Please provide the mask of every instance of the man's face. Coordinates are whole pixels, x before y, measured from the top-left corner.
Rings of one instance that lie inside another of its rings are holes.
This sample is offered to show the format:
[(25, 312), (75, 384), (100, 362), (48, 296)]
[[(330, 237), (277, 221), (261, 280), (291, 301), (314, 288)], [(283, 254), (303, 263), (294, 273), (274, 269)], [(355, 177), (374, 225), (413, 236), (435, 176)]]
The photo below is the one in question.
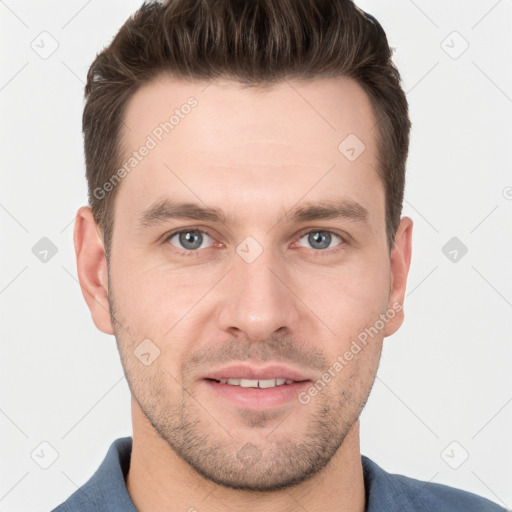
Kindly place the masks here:
[[(115, 221), (109, 272), (109, 304), (116, 321), (114, 329), (127, 379), (141, 417), (147, 420), (176, 453), (202, 475), (225, 486), (266, 491), (303, 481), (326, 466), (356, 422), (375, 379), (384, 336), (397, 330), (402, 315), (388, 316), (398, 296), (392, 293), (392, 270), (386, 238), (384, 189), (378, 174), (375, 121), (368, 97), (355, 82), (343, 78), (281, 83), (267, 91), (243, 89), (231, 82), (199, 83), (162, 77), (140, 89), (128, 103), (124, 121), (126, 160), (151, 138), (156, 143), (122, 181), (115, 202)], [(180, 110), (179, 120), (168, 133), (157, 129), (176, 109)], [(198, 103), (191, 108), (181, 108), (192, 95)], [(198, 209), (216, 210), (219, 215), (204, 215)], [(322, 215), (327, 208), (339, 214)]]

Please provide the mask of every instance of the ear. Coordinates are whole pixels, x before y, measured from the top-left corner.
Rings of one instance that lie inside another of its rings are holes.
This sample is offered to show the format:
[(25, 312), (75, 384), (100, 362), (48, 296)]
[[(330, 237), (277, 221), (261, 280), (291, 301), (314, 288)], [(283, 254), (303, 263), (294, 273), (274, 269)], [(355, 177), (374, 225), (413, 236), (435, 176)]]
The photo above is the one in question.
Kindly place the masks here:
[(77, 263), (78, 277), (84, 298), (91, 312), (92, 318), (97, 328), (107, 334), (115, 334), (111, 320), (108, 299), (108, 281), (105, 249), (99, 226), (95, 222), (92, 211), (89, 207), (81, 207), (76, 214), (74, 230), (74, 241)]
[(395, 242), (391, 252), (390, 266), (391, 280), (390, 291), (388, 305), (389, 310), (395, 311), (395, 316), (386, 323), (384, 336), (389, 336), (398, 330), (404, 319), (403, 305), (408, 274), (411, 260), (412, 244), (412, 235), (413, 223), (411, 219), (407, 217), (403, 217), (400, 223), (395, 236)]

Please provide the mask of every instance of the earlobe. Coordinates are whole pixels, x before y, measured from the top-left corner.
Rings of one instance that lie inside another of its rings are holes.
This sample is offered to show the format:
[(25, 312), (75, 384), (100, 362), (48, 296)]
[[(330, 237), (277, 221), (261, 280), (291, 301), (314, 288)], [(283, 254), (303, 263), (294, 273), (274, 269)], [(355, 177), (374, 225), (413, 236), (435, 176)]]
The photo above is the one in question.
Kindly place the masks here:
[(390, 269), (391, 275), (391, 280), (388, 306), (389, 310), (393, 310), (396, 314), (386, 325), (384, 336), (388, 336), (396, 332), (403, 322), (404, 318), (403, 306), (408, 274), (411, 262), (413, 221), (407, 217), (403, 217), (397, 230), (395, 238), (395, 243), (391, 253)]
[(99, 229), (93, 217), (92, 210), (88, 207), (81, 207), (77, 212), (74, 229), (74, 241), (77, 264), (78, 277), (84, 298), (90, 310), (94, 322), (98, 329), (107, 334), (114, 334), (109, 308), (108, 295), (108, 283), (106, 257), (103, 241), (99, 233)]

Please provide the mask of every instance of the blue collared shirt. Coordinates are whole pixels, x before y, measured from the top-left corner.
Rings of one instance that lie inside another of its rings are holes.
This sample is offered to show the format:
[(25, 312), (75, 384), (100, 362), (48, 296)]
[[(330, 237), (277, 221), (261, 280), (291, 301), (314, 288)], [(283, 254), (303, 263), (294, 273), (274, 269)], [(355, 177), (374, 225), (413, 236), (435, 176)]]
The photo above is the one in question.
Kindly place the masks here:
[[(388, 473), (367, 457), (362, 455), (362, 460), (366, 498), (366, 512), (504, 512), (505, 509), (488, 500), (477, 495), (441, 484), (425, 482), (400, 475)], [(132, 437), (125, 437), (114, 441), (100, 467), (88, 481), (52, 512), (138, 512), (126, 490), (125, 479), (129, 469), (132, 445)]]

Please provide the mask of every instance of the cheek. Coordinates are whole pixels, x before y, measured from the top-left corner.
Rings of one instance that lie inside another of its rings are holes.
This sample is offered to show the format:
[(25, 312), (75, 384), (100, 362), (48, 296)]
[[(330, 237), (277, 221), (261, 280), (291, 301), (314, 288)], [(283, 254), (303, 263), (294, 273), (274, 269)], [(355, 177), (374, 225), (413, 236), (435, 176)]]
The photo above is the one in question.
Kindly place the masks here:
[(142, 259), (126, 258), (113, 264), (112, 281), (118, 318), (127, 326), (132, 338), (139, 340), (150, 338), (165, 352), (171, 345), (173, 350), (179, 350), (180, 343), (175, 340), (194, 336), (194, 332), (202, 327), (203, 319), (199, 318), (205, 306), (212, 302), (202, 300), (218, 280), (217, 272), (196, 272), (188, 268), (175, 269), (161, 263), (152, 264)]
[(312, 267), (304, 268), (295, 278), (297, 294), (309, 307), (320, 318), (335, 331), (337, 338), (355, 335), (357, 331), (371, 325), (387, 309), (390, 280), (389, 275), (389, 270), (384, 259), (369, 258), (365, 261), (364, 256), (360, 253), (345, 264), (330, 268), (316, 269)]

